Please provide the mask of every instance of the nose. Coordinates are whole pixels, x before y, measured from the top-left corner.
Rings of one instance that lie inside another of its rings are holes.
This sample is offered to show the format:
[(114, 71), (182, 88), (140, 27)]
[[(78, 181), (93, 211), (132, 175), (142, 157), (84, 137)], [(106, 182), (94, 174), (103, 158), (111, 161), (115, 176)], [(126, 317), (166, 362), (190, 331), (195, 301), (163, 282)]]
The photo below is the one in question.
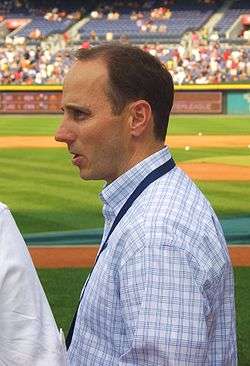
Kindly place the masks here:
[(55, 134), (55, 140), (59, 142), (63, 142), (69, 144), (70, 144), (75, 140), (75, 136), (67, 127), (64, 122), (62, 122), (57, 130)]

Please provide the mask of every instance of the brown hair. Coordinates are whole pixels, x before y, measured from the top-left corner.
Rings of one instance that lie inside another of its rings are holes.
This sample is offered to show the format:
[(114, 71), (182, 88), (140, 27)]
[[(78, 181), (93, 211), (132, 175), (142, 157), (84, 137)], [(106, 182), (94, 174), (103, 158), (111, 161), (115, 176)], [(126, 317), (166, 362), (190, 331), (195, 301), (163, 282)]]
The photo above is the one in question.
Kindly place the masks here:
[(158, 59), (142, 50), (137, 47), (115, 43), (111, 44), (105, 44), (89, 49), (79, 49), (75, 54), (77, 59), (81, 61), (102, 58), (107, 65), (109, 79), (109, 83), (107, 93), (111, 101), (113, 113), (117, 114), (121, 113), (125, 106), (130, 102), (142, 99), (147, 101), (151, 107), (154, 119), (154, 129), (155, 137), (159, 140), (164, 140), (166, 135), (169, 117), (170, 112), (173, 104), (173, 98), (174, 94), (173, 81), (171, 75), (163, 64)]

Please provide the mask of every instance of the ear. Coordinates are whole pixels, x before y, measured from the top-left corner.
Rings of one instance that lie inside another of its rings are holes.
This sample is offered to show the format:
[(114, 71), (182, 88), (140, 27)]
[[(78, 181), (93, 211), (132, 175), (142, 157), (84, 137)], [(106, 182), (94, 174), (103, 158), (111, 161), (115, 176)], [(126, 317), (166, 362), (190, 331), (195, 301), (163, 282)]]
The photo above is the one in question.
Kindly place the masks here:
[(150, 123), (152, 119), (152, 112), (150, 104), (147, 101), (143, 100), (138, 100), (138, 101), (131, 103), (130, 107), (129, 108), (129, 122), (130, 132), (132, 136), (139, 136), (148, 128)]

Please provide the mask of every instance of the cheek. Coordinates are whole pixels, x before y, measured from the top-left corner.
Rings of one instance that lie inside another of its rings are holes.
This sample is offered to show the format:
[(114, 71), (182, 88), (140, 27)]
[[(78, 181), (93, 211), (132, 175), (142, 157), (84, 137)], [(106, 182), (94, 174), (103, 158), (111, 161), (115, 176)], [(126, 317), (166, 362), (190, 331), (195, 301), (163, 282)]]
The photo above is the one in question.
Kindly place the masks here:
[(121, 134), (121, 130), (117, 124), (112, 123), (111, 119), (105, 120), (100, 118), (97, 122), (92, 121), (92, 123), (88, 125), (82, 126), (79, 131), (79, 141), (82, 146), (82, 152), (86, 154), (86, 155), (91, 154), (98, 156), (100, 160), (107, 159), (111, 159), (110, 155), (116, 154), (120, 152), (121, 146), (123, 142)]

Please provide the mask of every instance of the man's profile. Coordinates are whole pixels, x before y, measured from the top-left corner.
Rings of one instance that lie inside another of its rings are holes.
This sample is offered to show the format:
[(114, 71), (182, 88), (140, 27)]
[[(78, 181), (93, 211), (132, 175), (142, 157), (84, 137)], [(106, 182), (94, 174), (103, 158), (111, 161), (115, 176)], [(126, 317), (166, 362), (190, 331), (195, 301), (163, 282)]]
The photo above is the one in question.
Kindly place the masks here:
[(62, 104), (64, 116), (56, 134), (56, 141), (66, 142), (74, 164), (79, 168), (81, 179), (102, 179), (108, 182), (101, 193), (105, 221), (104, 234), (95, 266), (83, 291), (75, 322), (68, 338), (69, 358), (72, 365), (128, 365), (132, 366), (179, 365), (237, 365), (233, 277), (232, 269), (223, 233), (215, 213), (208, 202), (196, 186), (180, 168), (176, 167), (165, 141), (168, 121), (174, 95), (172, 78), (163, 65), (154, 57), (135, 47), (112, 44), (103, 45), (87, 50), (79, 50), (76, 61), (67, 75), (64, 83)]

